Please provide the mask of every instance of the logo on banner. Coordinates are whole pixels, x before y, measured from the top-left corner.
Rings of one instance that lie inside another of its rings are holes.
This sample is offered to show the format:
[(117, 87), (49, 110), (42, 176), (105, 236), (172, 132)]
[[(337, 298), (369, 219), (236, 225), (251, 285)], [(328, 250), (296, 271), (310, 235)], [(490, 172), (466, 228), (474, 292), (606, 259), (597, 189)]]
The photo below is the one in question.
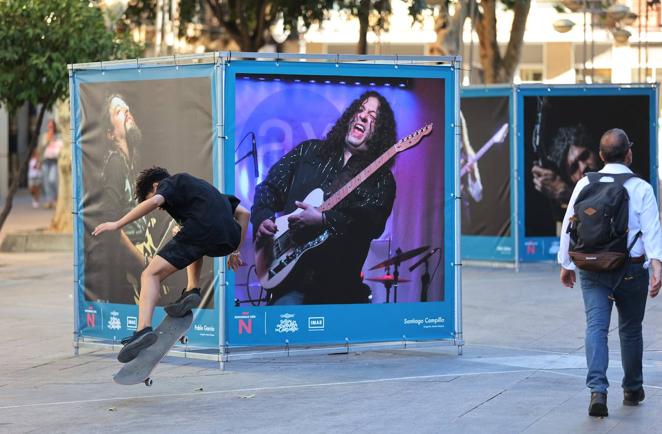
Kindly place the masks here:
[(112, 315), (111, 316), (108, 322), (108, 328), (112, 330), (119, 330), (122, 328), (121, 321), (119, 317), (119, 313), (116, 311), (112, 311), (110, 315)]
[(128, 316), (126, 318), (126, 328), (129, 330), (136, 330), (137, 328), (137, 319), (136, 317)]
[(308, 330), (311, 331), (324, 331), (325, 327), (325, 317), (308, 317)]
[(95, 328), (96, 326), (96, 319), (97, 311), (94, 307), (94, 306), (91, 305), (86, 309), (84, 311), (86, 315), (86, 326), (89, 328)]
[(252, 334), (253, 326), (253, 320), (257, 315), (251, 314), (247, 311), (240, 314), (242, 315), (234, 315), (234, 319), (238, 320), (238, 334)]
[(529, 254), (536, 254), (538, 242), (534, 241), (527, 241), (526, 243), (525, 241), (526, 253)]
[(286, 313), (281, 315), (280, 316), (280, 320), (275, 329), (275, 332), (280, 333), (288, 333), (292, 332), (293, 333), (298, 331), (299, 329), (297, 322), (293, 319), (295, 315), (293, 314)]
[(554, 241), (550, 246), (548, 252), (551, 255), (556, 255), (558, 252), (560, 248), (560, 244), (559, 241)]

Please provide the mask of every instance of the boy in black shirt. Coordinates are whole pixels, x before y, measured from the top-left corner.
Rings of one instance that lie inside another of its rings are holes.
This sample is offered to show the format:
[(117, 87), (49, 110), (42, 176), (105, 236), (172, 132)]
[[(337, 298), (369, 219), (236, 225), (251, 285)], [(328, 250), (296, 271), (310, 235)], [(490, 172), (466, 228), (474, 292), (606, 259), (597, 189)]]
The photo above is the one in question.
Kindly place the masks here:
[(227, 266), (235, 271), (243, 262), (239, 255), (239, 249), (244, 240), (250, 213), (239, 204), (237, 197), (221, 194), (214, 186), (203, 180), (184, 173), (171, 176), (165, 168), (153, 167), (142, 172), (136, 181), (135, 193), (139, 204), (118, 221), (102, 223), (91, 233), (96, 236), (106, 231), (117, 230), (154, 210), (159, 207), (168, 212), (182, 228), (152, 259), (141, 275), (141, 285), (138, 326), (133, 335), (122, 340), (124, 346), (118, 355), (118, 360), (124, 364), (135, 358), (141, 350), (153, 344), (157, 338), (151, 327), (153, 310), (158, 300), (160, 283), (177, 270), (186, 268), (188, 280), (187, 287), (177, 301), (164, 308), (170, 316), (184, 316), (201, 302), (199, 282), (203, 256), (219, 257), (228, 255)]

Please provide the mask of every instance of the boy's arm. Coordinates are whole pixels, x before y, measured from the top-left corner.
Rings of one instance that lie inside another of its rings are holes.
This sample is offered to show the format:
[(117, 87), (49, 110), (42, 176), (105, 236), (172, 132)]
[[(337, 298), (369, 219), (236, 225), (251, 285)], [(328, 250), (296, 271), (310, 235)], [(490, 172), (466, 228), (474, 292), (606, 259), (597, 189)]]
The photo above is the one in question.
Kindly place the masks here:
[(107, 231), (113, 231), (119, 229), (132, 222), (146, 215), (163, 204), (165, 200), (160, 194), (157, 194), (152, 197), (144, 201), (139, 204), (118, 220), (114, 222), (106, 222), (97, 226), (91, 234), (95, 236)]
[(247, 230), (250, 217), (250, 212), (245, 208), (238, 204), (235, 210), (234, 215), (235, 220), (239, 223), (241, 227), (241, 231), (240, 242), (236, 250), (228, 256), (227, 264), (229, 268), (236, 272), (239, 266), (244, 264), (244, 263), (240, 256), (240, 250), (245, 238)]

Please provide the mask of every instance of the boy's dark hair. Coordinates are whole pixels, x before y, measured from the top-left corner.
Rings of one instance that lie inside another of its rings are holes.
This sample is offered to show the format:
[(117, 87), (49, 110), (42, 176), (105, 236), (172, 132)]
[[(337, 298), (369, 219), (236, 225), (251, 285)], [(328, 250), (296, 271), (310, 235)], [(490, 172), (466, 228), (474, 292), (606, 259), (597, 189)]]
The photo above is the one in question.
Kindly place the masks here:
[(147, 195), (152, 191), (153, 183), (157, 183), (166, 178), (170, 177), (169, 173), (165, 168), (155, 166), (150, 168), (145, 169), (141, 172), (136, 180), (135, 191), (135, 197), (138, 202), (141, 202), (145, 200)]

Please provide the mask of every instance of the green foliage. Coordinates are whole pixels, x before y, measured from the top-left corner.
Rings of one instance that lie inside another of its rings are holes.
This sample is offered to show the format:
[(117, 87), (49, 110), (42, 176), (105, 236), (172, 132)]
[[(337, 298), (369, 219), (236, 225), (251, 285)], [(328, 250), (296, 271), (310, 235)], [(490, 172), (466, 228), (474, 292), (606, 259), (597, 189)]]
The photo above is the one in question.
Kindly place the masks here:
[(116, 35), (106, 28), (102, 12), (91, 2), (84, 0), (0, 0), (0, 101), (11, 113), (27, 102), (34, 105), (45, 104), (48, 109), (58, 100), (66, 96), (68, 92), (68, 75), (67, 64), (138, 56), (142, 49), (123, 34)]

